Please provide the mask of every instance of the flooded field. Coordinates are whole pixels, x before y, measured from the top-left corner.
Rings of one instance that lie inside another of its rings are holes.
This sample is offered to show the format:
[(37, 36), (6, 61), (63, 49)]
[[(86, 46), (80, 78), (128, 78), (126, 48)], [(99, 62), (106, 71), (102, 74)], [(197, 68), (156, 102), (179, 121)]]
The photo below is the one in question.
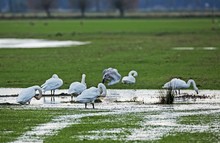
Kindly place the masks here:
[[(200, 116), (205, 115), (220, 115), (220, 90), (200, 90), (200, 94), (194, 96), (203, 96), (207, 98), (181, 98), (181, 96), (176, 97), (172, 105), (157, 104), (160, 96), (166, 92), (163, 90), (114, 90), (112, 89), (107, 91), (108, 93), (101, 103), (95, 103), (95, 110), (103, 112), (86, 113), (82, 114), (66, 115), (58, 116), (48, 123), (41, 124), (17, 138), (16, 143), (21, 142), (43, 142), (46, 137), (55, 135), (61, 130), (75, 124), (80, 124), (82, 118), (86, 117), (95, 116), (120, 115), (131, 113), (139, 114), (140, 112), (144, 119), (140, 121), (140, 128), (125, 129), (121, 128), (97, 130), (92, 130), (82, 135), (77, 136), (80, 140), (107, 139), (118, 140), (117, 134), (122, 133), (131, 132), (131, 134), (123, 136), (119, 140), (131, 141), (135, 140), (158, 140), (165, 136), (170, 135), (180, 132), (184, 133), (185, 132), (196, 133), (207, 132), (217, 134), (219, 134), (220, 127), (220, 123), (215, 120), (208, 124), (194, 124), (196, 125), (181, 124), (177, 121), (180, 117), (196, 115)], [(84, 104), (73, 103), (69, 102), (71, 98), (66, 95), (55, 97), (56, 101), (52, 103), (49, 96), (44, 97), (40, 100), (33, 99), (30, 105), (18, 105), (13, 108), (61, 108), (80, 109), (84, 110)], [(8, 103), (8, 105), (12, 105), (16, 104), (16, 94), (20, 92), (23, 89), (10, 89), (0, 88), (0, 104)], [(194, 94), (194, 90), (182, 90), (182, 95), (190, 95)], [(59, 90), (55, 93), (58, 94), (67, 93), (67, 90)], [(92, 108), (92, 106), (88, 104), (88, 108)], [(3, 104), (0, 108), (4, 108)]]
[[(134, 102), (142, 104), (151, 104), (158, 103), (161, 96), (165, 96), (166, 92), (166, 90), (155, 90), (151, 89), (147, 90), (143, 89), (144, 90), (136, 90), (114, 89), (108, 89), (107, 92), (107, 96), (103, 99), (103, 103), (102, 104), (108, 103), (112, 103), (117, 102), (117, 103), (124, 102)], [(220, 103), (220, 90), (200, 90), (198, 95), (195, 95), (195, 92), (192, 90), (182, 90), (181, 94), (175, 96), (175, 103), (197, 103), (195, 104), (202, 103)], [(64, 107), (69, 104), (73, 105), (74, 107), (74, 104), (70, 103), (70, 99), (71, 99), (70, 95), (66, 94), (68, 93), (67, 89), (62, 89), (60, 90), (56, 90), (55, 98), (55, 102), (52, 103), (50, 99), (51, 99), (50, 92), (43, 93), (44, 97), (40, 100), (36, 100), (34, 97), (31, 101), (31, 105), (34, 106), (47, 106), (47, 104), (57, 104), (57, 106), (64, 106)], [(15, 104), (16, 104), (16, 98), (18, 94), (22, 91), (22, 88), (0, 88), (0, 104), (4, 103)], [(183, 98), (183, 95), (190, 95), (191, 98), (187, 98)]]

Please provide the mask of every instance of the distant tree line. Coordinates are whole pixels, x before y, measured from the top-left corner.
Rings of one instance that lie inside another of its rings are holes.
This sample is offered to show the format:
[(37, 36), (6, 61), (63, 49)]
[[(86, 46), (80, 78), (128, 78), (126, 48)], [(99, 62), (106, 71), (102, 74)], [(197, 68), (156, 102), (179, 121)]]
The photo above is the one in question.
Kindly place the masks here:
[[(94, 7), (99, 11), (101, 4), (104, 5), (104, 4), (111, 9), (114, 9), (119, 11), (120, 16), (124, 16), (125, 10), (129, 8), (133, 8), (137, 7), (138, 1), (139, 0), (66, 0), (62, 0), (69, 4), (68, 5), (69, 9), (75, 10), (79, 10), (81, 14), (82, 17), (84, 17), (86, 12), (89, 8)], [(57, 8), (61, 2), (61, 0), (1, 0), (0, 3), (0, 8), (2, 8), (1, 12), (2, 12), (6, 11), (3, 9), (5, 9), (3, 5), (8, 5), (5, 7), (8, 7), (8, 11), (13, 13), (20, 12), (28, 12), (28, 10), (38, 11), (41, 10), (45, 11), (47, 17), (51, 17), (51, 9), (57, 9)]]
[(137, 10), (141, 11), (158, 10), (163, 10), (167, 9), (172, 10), (193, 9), (197, 10), (202, 9), (220, 9), (220, 0), (0, 0), (0, 11), (1, 13), (8, 12), (15, 13), (20, 12), (43, 11), (46, 13), (47, 17), (51, 17), (51, 14), (52, 10), (58, 10), (60, 9), (69, 10), (69, 12), (73, 12), (77, 11), (81, 13), (81, 17), (85, 17), (85, 13), (89, 11), (95, 11), (97, 12), (110, 10), (114, 10), (118, 12), (120, 17), (122, 17), (125, 15), (126, 11)]

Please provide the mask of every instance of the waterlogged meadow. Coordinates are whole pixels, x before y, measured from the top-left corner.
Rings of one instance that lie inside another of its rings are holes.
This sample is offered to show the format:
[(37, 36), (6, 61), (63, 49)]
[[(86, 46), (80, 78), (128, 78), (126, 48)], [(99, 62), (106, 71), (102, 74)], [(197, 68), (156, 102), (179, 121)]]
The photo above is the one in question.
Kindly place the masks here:
[(143, 104), (135, 102), (125, 103), (96, 103), (96, 109), (85, 109), (81, 104), (77, 105), (73, 104), (69, 105), (65, 105), (60, 108), (54, 104), (48, 108), (42, 107), (40, 108), (35, 105), (21, 106), (18, 105), (1, 107), (1, 121), (0, 133), (1, 142), (12, 142), (16, 143), (23, 142), (46, 142), (50, 143), (67, 142), (124, 142), (174, 142), (180, 141), (183, 142), (195, 142), (193, 141), (204, 143), (208, 142), (217, 143), (220, 137), (219, 134), (220, 108), (219, 104), (211, 104), (207, 103), (197, 104), (186, 104), (177, 103), (172, 105), (152, 104)]
[[(191, 100), (176, 101), (171, 105), (155, 104), (155, 96), (149, 95), (148, 89), (161, 89), (162, 85), (173, 77), (180, 77), (185, 80), (192, 78), (195, 80), (199, 89), (214, 89), (219, 89), (220, 85), (219, 75), (220, 69), (219, 57), (220, 53), (220, 27), (217, 20), (214, 26), (209, 19), (141, 19), (137, 20), (127, 19), (105, 19), (101, 20), (4, 20), (0, 21), (0, 38), (32, 38), (54, 40), (68, 40), (86, 42), (90, 42), (88, 45), (53, 48), (29, 49), (24, 48), (18, 49), (0, 49), (0, 87), (15, 87), (19, 89), (34, 85), (40, 85), (55, 73), (64, 80), (64, 85), (61, 87), (62, 91), (67, 89), (73, 81), (80, 81), (82, 72), (87, 75), (86, 82), (88, 87), (95, 86), (102, 81), (102, 70), (109, 67), (117, 68), (122, 76), (127, 75), (130, 70), (136, 70), (138, 74), (136, 85), (125, 85), (121, 83), (106, 88), (109, 90), (107, 97), (117, 98), (117, 103), (110, 100), (95, 104), (95, 109), (84, 109), (84, 105), (80, 104), (65, 102), (60, 102), (71, 97), (56, 97), (57, 102), (51, 103), (50, 98), (46, 98), (46, 102), (42, 101), (34, 101), (29, 105), (20, 105), (14, 104), (16, 97), (1, 97), (0, 114), (0, 143), (11, 142), (15, 143), (26, 142), (50, 143), (71, 142), (104, 142), (139, 142), (172, 143), (181, 142), (218, 143), (220, 139), (220, 104), (219, 95), (212, 91), (214, 94), (211, 98)], [(119, 98), (118, 89), (136, 89), (127, 91)], [(208, 97), (212, 93), (208, 90), (199, 93), (200, 96), (204, 95)], [(123, 100), (125, 96), (131, 98), (127, 100)], [(4, 93), (0, 93), (0, 95), (7, 95)], [(137, 101), (133, 99), (137, 96)], [(149, 101), (153, 99), (153, 103)], [(87, 107), (91, 108), (91, 104)]]

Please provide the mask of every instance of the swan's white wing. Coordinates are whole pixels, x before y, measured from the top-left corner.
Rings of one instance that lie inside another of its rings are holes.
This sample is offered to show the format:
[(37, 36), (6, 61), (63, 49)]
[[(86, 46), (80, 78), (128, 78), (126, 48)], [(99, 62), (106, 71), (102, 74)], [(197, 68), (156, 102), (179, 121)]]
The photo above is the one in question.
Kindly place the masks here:
[(126, 76), (122, 78), (122, 83), (129, 84), (134, 84), (136, 81), (134, 77), (132, 76)]
[(110, 67), (111, 68), (105, 69), (103, 71), (103, 75), (110, 71), (114, 70), (114, 69)]
[(95, 87), (91, 87), (91, 88), (84, 90), (78, 97), (77, 95), (76, 101), (82, 103), (87, 103), (94, 102), (95, 99), (100, 95), (100, 91), (96, 88)]
[(111, 80), (108, 84), (108, 85), (112, 85), (117, 83), (120, 82), (121, 76), (119, 73), (113, 72), (109, 74), (111, 76)]
[(21, 104), (25, 104), (25, 103), (30, 101), (35, 95), (35, 91), (32, 87), (28, 87), (30, 88), (27, 88), (21, 91), (22, 92), (18, 95), (17, 100), (17, 102)]
[(117, 69), (110, 68), (108, 69), (103, 71), (104, 75), (103, 74), (103, 79), (108, 80), (109, 81), (108, 85), (112, 85), (117, 83), (120, 82), (121, 76), (118, 72)]
[(175, 79), (175, 82), (174, 80), (175, 87), (176, 89), (187, 88), (187, 86), (186, 82), (180, 79)]
[(70, 94), (74, 94), (72, 93), (77, 94), (81, 94), (86, 88), (87, 87), (83, 84), (79, 82), (73, 82), (70, 86), (68, 92)]
[(49, 79), (41, 86), (44, 91), (57, 89), (58, 88), (62, 86), (63, 85), (63, 81), (61, 79), (57, 78), (51, 78)]

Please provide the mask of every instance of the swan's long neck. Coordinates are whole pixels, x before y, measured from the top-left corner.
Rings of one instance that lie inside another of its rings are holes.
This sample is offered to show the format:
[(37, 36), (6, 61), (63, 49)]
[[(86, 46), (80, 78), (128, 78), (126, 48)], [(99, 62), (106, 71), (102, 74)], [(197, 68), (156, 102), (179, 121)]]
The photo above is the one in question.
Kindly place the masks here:
[(194, 89), (197, 90), (198, 90), (198, 89), (194, 80), (190, 79), (189, 81), (188, 79), (187, 85), (189, 88), (192, 83)]
[(100, 95), (102, 96), (106, 96), (107, 95), (107, 91), (105, 85), (101, 83), (98, 84), (98, 88), (100, 91)]
[(129, 76), (135, 76), (135, 77), (139, 74), (135, 71), (133, 70), (129, 72)]
[(34, 86), (35, 91), (38, 90), (39, 94), (38, 96), (34, 96), (37, 100), (41, 100), (40, 99), (42, 96), (42, 89), (38, 86)]
[(84, 73), (82, 76), (81, 83), (85, 85), (86, 85), (85, 80), (86, 75)]

